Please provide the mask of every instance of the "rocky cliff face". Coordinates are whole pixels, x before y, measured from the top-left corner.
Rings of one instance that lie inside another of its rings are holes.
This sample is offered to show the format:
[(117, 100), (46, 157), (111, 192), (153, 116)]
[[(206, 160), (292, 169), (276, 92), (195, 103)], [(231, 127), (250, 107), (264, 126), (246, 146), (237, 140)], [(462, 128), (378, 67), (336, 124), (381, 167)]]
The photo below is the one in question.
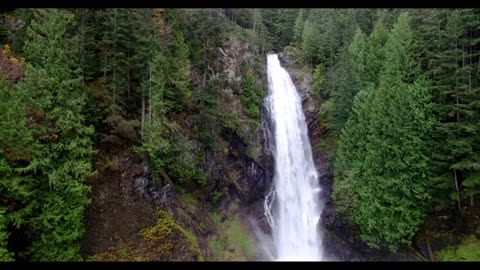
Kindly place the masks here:
[[(273, 162), (271, 155), (264, 149), (265, 138), (262, 126), (262, 119), (253, 119), (245, 115), (242, 99), (242, 88), (241, 83), (247, 74), (253, 74), (257, 84), (263, 85), (264, 95), (267, 88), (265, 72), (265, 58), (256, 54), (248, 38), (241, 40), (238, 34), (232, 33), (215, 52), (217, 60), (209, 62), (209, 73), (206, 80), (217, 80), (221, 81), (217, 90), (219, 97), (219, 114), (231, 117), (223, 123), (219, 133), (215, 135), (215, 150), (205, 152), (202, 164), (208, 178), (208, 185), (201, 189), (193, 187), (179, 193), (168, 181), (159, 186), (152, 185), (148, 180), (148, 174), (134, 180), (136, 185), (144, 196), (170, 212), (172, 216), (181, 226), (190, 230), (198, 237), (198, 242), (207, 259), (220, 259), (229, 258), (234, 260), (255, 259), (255, 256), (244, 254), (249, 252), (233, 246), (222, 252), (213, 250), (212, 244), (224, 236), (219, 235), (221, 226), (228, 232), (229, 228), (226, 224), (238, 223), (247, 238), (254, 238), (253, 234), (249, 233), (254, 231), (258, 223), (266, 230), (268, 225), (263, 214), (263, 200), (272, 180)], [(220, 215), (220, 221), (216, 222), (212, 215)], [(192, 77), (203, 77), (192, 71)]]

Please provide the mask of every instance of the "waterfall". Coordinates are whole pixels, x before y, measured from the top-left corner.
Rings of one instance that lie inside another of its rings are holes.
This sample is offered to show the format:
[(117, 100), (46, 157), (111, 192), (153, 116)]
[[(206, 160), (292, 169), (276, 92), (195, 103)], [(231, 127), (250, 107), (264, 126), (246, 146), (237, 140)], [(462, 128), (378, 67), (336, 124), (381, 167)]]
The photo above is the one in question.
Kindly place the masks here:
[(264, 205), (267, 218), (272, 230), (273, 248), (269, 253), (273, 260), (284, 261), (309, 261), (322, 260), (323, 255), (321, 235), (318, 228), (321, 211), (323, 204), (320, 200), (320, 188), (318, 178), (318, 174), (314, 165), (312, 155), (305, 118), (302, 108), (301, 99), (287, 71), (281, 67), (277, 54), (267, 55), (268, 95), (265, 99), (265, 104), (271, 123), (271, 134), (274, 146), (270, 146), (274, 159), (274, 179), (271, 192), (266, 196)]

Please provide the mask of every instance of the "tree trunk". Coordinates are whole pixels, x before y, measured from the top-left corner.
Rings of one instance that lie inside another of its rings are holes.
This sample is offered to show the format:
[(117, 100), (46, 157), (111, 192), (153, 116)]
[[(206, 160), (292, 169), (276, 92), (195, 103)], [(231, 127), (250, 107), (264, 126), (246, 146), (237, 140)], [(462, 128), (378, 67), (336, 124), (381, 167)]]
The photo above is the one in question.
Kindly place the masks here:
[(113, 61), (113, 105), (114, 105), (113, 109), (113, 113), (115, 116), (116, 108), (116, 41), (117, 21), (116, 22), (117, 15), (117, 11), (118, 10), (114, 9), (114, 41)]
[[(458, 94), (459, 96), (458, 87), (458, 65), (459, 64), (455, 63), (455, 88), (456, 106), (456, 117), (457, 125), (459, 122), (459, 99)], [(455, 49), (459, 48), (458, 47), (458, 39), (456, 39), (455, 42)], [(463, 58), (462, 60), (462, 67), (463, 65)], [(457, 53), (456, 56), (458, 56)], [(456, 59), (455, 59), (456, 61), (458, 60)]]
[(144, 133), (145, 115), (145, 91), (146, 90), (142, 89), (142, 100), (141, 117), (141, 139), (142, 143), (144, 139)]
[[(85, 40), (84, 42), (85, 36), (85, 16), (87, 15), (83, 14), (81, 21), (81, 27), (80, 25), (81, 31), (81, 55), (82, 59), (81, 63), (82, 71), (83, 75), (85, 72), (85, 65), (84, 67), (85, 59), (85, 44), (84, 46)], [(85, 78), (84, 79), (85, 81)]]
[(430, 243), (429, 239), (430, 238), (426, 237), (426, 241), (428, 253), (431, 261), (435, 261), (435, 258), (434, 258)]
[(458, 201), (457, 200), (459, 212), (461, 213), (461, 208), (460, 195), (458, 181), (456, 170), (455, 168), (454, 171), (455, 185), (457, 193)]
[(129, 100), (130, 96), (130, 49), (128, 49), (127, 52), (127, 97)]
[(152, 72), (151, 63), (149, 63), (149, 110), (148, 108), (149, 116), (149, 120), (151, 126), (153, 124), (152, 119), (152, 89), (151, 91)]
[[(207, 37), (205, 46), (204, 47), (204, 63), (208, 65), (207, 62), (206, 49), (207, 51), (209, 40), (209, 38)], [(204, 71), (202, 83), (202, 87), (204, 87), (206, 82), (207, 68), (205, 68)]]
[[(106, 78), (107, 66), (107, 52), (105, 47), (104, 50), (104, 72), (103, 76), (104, 82), (106, 82)], [(106, 40), (107, 35), (105, 30), (103, 39)]]

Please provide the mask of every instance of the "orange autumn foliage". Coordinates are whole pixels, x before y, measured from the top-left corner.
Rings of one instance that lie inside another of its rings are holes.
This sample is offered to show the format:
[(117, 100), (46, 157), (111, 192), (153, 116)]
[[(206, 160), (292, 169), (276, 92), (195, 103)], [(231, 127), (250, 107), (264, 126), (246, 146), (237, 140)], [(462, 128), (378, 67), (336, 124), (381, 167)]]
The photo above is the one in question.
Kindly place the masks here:
[(12, 82), (17, 82), (23, 75), (22, 63), (24, 62), (24, 57), (18, 57), (13, 56), (9, 45), (7, 43), (1, 51), (0, 49), (0, 71), (6, 79)]

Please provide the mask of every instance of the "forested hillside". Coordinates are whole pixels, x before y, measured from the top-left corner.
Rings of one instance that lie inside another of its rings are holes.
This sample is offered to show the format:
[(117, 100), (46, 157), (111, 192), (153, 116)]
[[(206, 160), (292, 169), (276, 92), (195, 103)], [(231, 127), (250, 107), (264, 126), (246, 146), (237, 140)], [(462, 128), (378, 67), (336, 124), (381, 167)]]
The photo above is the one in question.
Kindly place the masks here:
[[(0, 56), (2, 124), (1, 133), (1, 248), (2, 260), (66, 261), (80, 259), (80, 240), (85, 233), (85, 211), (100, 186), (116, 176), (118, 156), (126, 155), (128, 159), (140, 156), (140, 162), (148, 167), (147, 177), (153, 186), (174, 185), (176, 192), (203, 204), (216, 205), (235, 183), (235, 190), (241, 189), (236, 182), (244, 166), (260, 156), (259, 151), (253, 143), (241, 151), (242, 164), (222, 163), (233, 147), (227, 143), (243, 144), (260, 135), (260, 103), (265, 91), (263, 57), (271, 47), (260, 10), (234, 11), (224, 9), (200, 10), (153, 9), (18, 9), (1, 12), (1, 35), (2, 50)], [(230, 164), (232, 179), (224, 181), (221, 169)], [(119, 190), (110, 190), (110, 197)], [(95, 215), (101, 215), (98, 210), (92, 210)], [(118, 168), (123, 172), (132, 168)]]
[(335, 222), (325, 225), (331, 231), (340, 223), (371, 249), (392, 252), (412, 247), (427, 259), (444, 260), (480, 260), (480, 209), (479, 205), (480, 181), (480, 9), (473, 9), (131, 9), (112, 8), (108, 9), (14, 9), (0, 12), (0, 261), (89, 261), (230, 260), (252, 260), (263, 259), (256, 246), (255, 225), (269, 231), (263, 208), (264, 199), (270, 189), (273, 170), (272, 156), (266, 151), (265, 116), (262, 100), (267, 95), (266, 54), (280, 52), (285, 65), (300, 67), (307, 90), (301, 97), (315, 119), (307, 119), (312, 140), (314, 154), (328, 156), (328, 166), (333, 172), (331, 200)]
[[(313, 69), (313, 93), (319, 100), (318, 129), (330, 142), (327, 147), (334, 173), (333, 201), (338, 216), (352, 226), (370, 247), (387, 247), (394, 252), (402, 244), (410, 245), (422, 226), (432, 238), (439, 238), (438, 234), (446, 234), (459, 244), (463, 234), (474, 233), (478, 225), (478, 207), (476, 203), (480, 182), (479, 174), (480, 148), (479, 66), (480, 14), (478, 9), (382, 10), (301, 10), (297, 18), (292, 46), (285, 48), (286, 54)], [(470, 254), (469, 260), (480, 257)], [(441, 222), (432, 222), (435, 218)]]

